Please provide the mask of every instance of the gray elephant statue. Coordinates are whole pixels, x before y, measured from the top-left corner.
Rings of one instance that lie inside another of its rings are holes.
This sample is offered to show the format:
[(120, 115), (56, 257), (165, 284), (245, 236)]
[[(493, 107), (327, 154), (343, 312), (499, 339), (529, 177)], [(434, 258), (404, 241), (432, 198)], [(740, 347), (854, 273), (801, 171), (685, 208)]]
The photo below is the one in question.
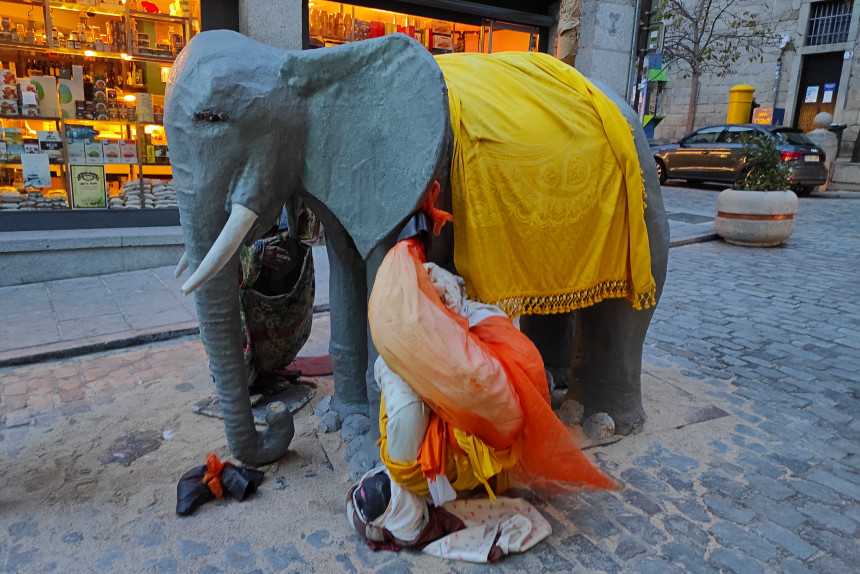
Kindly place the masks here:
[[(189, 267), (193, 272), (182, 291), (195, 292), (201, 334), (222, 406), (229, 447), (237, 459), (255, 466), (276, 460), (286, 452), (294, 432), (290, 411), (274, 406), (267, 415), (268, 428), (259, 432), (254, 425), (244, 374), (238, 300), (237, 250), (275, 224), (283, 205), (298, 197), (320, 218), (325, 228), (330, 267), (331, 353), (335, 385), (331, 406), (343, 419), (356, 412), (376, 421), (381, 397), (372, 372), (377, 355), (367, 327), (367, 303), (379, 264), (415, 215), (436, 180), (443, 190), (436, 205), (450, 212), (452, 203), (450, 180), (452, 139), (446, 83), (436, 59), (420, 44), (400, 34), (320, 50), (286, 51), (261, 44), (232, 31), (209, 31), (193, 37), (172, 67), (165, 98), (165, 123)], [(654, 308), (637, 310), (626, 299), (608, 299), (589, 307), (558, 315), (522, 316), (521, 328), (532, 338), (557, 381), (569, 378), (568, 395), (584, 405), (586, 415), (605, 411), (614, 419), (617, 434), (628, 434), (644, 422), (640, 384), (642, 347)], [(637, 117), (621, 99), (601, 87), (623, 113), (632, 130), (646, 196), (644, 216), (656, 299), (660, 296), (667, 268), (668, 227), (652, 156)], [(350, 465), (351, 475), (375, 463), (378, 427), (373, 421)], [(452, 270), (453, 233), (449, 224), (428, 248), (429, 257)]]

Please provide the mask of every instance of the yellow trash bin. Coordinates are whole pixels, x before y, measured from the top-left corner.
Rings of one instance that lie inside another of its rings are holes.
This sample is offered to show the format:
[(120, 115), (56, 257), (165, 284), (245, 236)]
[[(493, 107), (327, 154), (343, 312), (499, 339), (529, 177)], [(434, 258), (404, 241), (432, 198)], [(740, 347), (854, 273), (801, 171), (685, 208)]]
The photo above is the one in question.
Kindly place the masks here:
[(729, 123), (749, 123), (750, 119), (750, 115), (755, 88), (748, 85), (743, 84), (733, 86), (730, 90), (730, 98), (726, 122)]

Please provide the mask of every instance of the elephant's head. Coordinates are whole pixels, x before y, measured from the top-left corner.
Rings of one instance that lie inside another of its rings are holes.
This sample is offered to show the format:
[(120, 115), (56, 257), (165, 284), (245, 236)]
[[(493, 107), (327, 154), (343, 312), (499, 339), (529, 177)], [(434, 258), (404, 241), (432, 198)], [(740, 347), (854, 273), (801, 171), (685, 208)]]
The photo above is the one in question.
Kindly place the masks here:
[(398, 229), (416, 209), (442, 165), (448, 133), (447, 93), (441, 72), (426, 49), (405, 36), (395, 35), (333, 48), (303, 52), (290, 52), (267, 46), (230, 31), (212, 31), (197, 35), (186, 47), (172, 68), (165, 99), (165, 123), (188, 260), (193, 273), (182, 291), (195, 291), (201, 333), (219, 393), (230, 449), (237, 458), (251, 465), (274, 461), (286, 451), (294, 431), (290, 412), (270, 413), (268, 430), (258, 433), (254, 426), (244, 372), (239, 314), (237, 251), (243, 243), (257, 238), (275, 223), (283, 205), (300, 197), (323, 221), (328, 238), (339, 251), (366, 258), (375, 246)]

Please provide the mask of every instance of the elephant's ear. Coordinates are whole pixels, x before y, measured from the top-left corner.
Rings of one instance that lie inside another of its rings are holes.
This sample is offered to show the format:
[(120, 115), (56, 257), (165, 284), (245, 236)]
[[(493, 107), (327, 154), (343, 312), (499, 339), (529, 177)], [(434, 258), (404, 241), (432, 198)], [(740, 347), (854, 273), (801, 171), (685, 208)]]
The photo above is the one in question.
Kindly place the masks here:
[(327, 207), (351, 237), (365, 260), (373, 248), (402, 224), (417, 208), (425, 191), (432, 182), (442, 162), (449, 130), (447, 89), (441, 70), (425, 47), (401, 33), (337, 47), (302, 52), (285, 63), (286, 80), (307, 95), (308, 121), (302, 182), (307, 192)]

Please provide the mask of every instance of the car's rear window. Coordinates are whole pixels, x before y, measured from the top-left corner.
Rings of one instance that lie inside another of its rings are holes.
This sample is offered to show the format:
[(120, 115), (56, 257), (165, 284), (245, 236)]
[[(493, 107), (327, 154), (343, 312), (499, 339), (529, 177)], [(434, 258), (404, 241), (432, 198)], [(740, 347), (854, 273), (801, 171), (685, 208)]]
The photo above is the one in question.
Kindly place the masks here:
[(788, 144), (811, 146), (815, 144), (810, 140), (799, 130), (776, 130), (773, 132)]

